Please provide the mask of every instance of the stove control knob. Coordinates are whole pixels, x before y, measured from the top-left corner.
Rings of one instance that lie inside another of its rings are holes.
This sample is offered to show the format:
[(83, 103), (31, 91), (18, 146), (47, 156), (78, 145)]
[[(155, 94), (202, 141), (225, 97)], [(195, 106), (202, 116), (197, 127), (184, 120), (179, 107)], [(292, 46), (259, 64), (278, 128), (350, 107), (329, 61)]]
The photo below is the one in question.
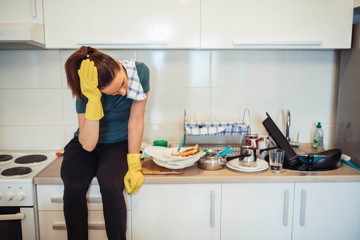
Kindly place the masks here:
[(24, 200), (26, 195), (25, 194), (24, 192), (18, 192), (16, 198), (16, 199), (20, 201)]
[(11, 201), (13, 198), (13, 193), (10, 191), (8, 191), (7, 193), (6, 191), (5, 198), (7, 201)]

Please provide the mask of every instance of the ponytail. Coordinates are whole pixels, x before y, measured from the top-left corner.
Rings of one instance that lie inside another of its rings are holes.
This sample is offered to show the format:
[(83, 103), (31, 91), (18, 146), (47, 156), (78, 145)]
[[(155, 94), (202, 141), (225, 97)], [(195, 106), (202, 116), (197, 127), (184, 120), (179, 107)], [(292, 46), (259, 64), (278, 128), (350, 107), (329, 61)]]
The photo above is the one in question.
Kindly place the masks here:
[(98, 88), (101, 89), (107, 86), (114, 80), (116, 73), (120, 71), (120, 67), (119, 66), (114, 59), (92, 47), (82, 46), (79, 50), (75, 51), (67, 60), (65, 64), (65, 70), (67, 79), (67, 83), (72, 92), (73, 96), (75, 96), (81, 100), (82, 96), (80, 85), (80, 80), (78, 75), (78, 71), (80, 67), (82, 61), (88, 58), (93, 61), (98, 71)]

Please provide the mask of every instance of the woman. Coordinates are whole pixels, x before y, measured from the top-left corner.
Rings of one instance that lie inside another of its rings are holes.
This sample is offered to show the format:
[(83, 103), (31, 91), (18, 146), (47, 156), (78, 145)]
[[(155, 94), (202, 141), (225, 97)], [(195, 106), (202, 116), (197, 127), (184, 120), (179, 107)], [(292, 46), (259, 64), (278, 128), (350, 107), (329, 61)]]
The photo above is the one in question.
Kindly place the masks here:
[(124, 186), (129, 194), (137, 193), (145, 178), (141, 175), (140, 150), (144, 126), (144, 115), (149, 88), (149, 69), (145, 64), (133, 61), (116, 61), (109, 56), (93, 48), (83, 46), (69, 57), (65, 64), (66, 75), (68, 84), (76, 98), (76, 110), (78, 114), (78, 128), (72, 139), (65, 148), (61, 171), (61, 175), (64, 185), (64, 213), (69, 240), (80, 240), (88, 238), (88, 212), (86, 198), (86, 194), (93, 177), (97, 177), (102, 197), (104, 216), (107, 236), (109, 240), (126, 239), (126, 224), (127, 210), (123, 194)]

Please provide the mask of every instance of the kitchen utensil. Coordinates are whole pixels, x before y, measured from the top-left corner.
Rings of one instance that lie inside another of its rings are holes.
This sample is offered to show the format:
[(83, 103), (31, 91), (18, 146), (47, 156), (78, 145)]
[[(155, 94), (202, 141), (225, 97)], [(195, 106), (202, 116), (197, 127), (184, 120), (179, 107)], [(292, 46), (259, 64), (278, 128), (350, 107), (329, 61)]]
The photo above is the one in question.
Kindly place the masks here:
[(193, 155), (187, 156), (188, 157), (177, 156), (173, 156), (171, 155), (172, 153), (177, 151), (177, 147), (172, 148), (168, 148), (156, 146), (148, 146), (144, 148), (144, 152), (150, 156), (154, 158), (158, 159), (162, 161), (181, 161), (189, 159), (194, 159), (198, 160), (201, 157), (205, 155), (205, 153), (204, 151), (200, 151)]
[(281, 149), (277, 148), (278, 149), (273, 149), (269, 151), (269, 157), (270, 169), (272, 173), (281, 173), (284, 161), (285, 151)]
[(222, 157), (223, 156), (218, 156), (218, 152), (208, 151), (204, 156), (200, 158), (198, 162), (198, 166), (202, 169), (207, 170), (218, 170), (223, 169), (227, 161), (226, 158)]
[(340, 149), (332, 149), (324, 151), (323, 151), (316, 154), (310, 153), (307, 155), (300, 155), (299, 158), (304, 164), (299, 170), (315, 170), (320, 169), (318, 170), (324, 169), (335, 168), (338, 163), (341, 159), (342, 153)]
[(256, 167), (245, 167), (240, 165), (240, 160), (238, 159), (233, 159), (235, 160), (228, 161), (226, 164), (227, 167), (233, 170), (243, 172), (257, 172), (266, 170), (269, 166), (267, 162), (264, 160), (260, 159), (256, 160), (258, 161)]
[(246, 153), (246, 154), (235, 155), (235, 156), (226, 157), (224, 158), (228, 161), (238, 158), (241, 160), (243, 160), (244, 157), (249, 157), (250, 155), (250, 153)]
[(288, 141), (287, 141), (285, 137), (272, 119), (268, 113), (266, 113), (267, 117), (263, 122), (263, 124), (265, 128), (268, 132), (271, 137), (275, 142), (277, 147), (282, 149), (285, 150), (285, 154), (284, 167), (292, 169), (299, 167), (300, 161), (297, 154), (290, 145)]
[(241, 149), (241, 154), (243, 155), (247, 155), (240, 161), (240, 165), (246, 167), (254, 167), (256, 166), (257, 156), (256, 157), (257, 153), (256, 147), (250, 146), (242, 146)]
[(227, 147), (226, 147), (220, 152), (216, 155), (215, 155), (216, 157), (220, 156), (223, 157), (227, 155), (228, 154), (233, 152), (233, 150), (229, 144)]
[(242, 145), (244, 146), (248, 146), (257, 147), (258, 134), (256, 133), (251, 133), (246, 135), (245, 136), (244, 141)]
[(169, 164), (169, 162), (164, 161), (154, 158), (153, 159), (154, 163), (159, 166), (169, 169), (183, 169), (191, 166), (195, 163), (192, 163), (184, 165), (175, 165)]
[(178, 147), (177, 151), (179, 152), (183, 146), (185, 142), (184, 139), (182, 139), (179, 144)]

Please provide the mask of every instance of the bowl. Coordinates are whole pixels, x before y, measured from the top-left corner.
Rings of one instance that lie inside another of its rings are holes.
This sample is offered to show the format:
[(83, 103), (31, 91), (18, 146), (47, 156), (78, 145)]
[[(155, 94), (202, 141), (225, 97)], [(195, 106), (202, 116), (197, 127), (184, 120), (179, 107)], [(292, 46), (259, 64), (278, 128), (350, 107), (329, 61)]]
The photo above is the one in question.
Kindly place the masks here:
[(223, 169), (226, 164), (227, 160), (223, 157), (219, 156), (215, 156), (219, 153), (215, 151), (208, 151), (204, 156), (199, 159), (198, 163), (198, 167), (205, 170), (211, 170), (209, 171), (218, 170)]

